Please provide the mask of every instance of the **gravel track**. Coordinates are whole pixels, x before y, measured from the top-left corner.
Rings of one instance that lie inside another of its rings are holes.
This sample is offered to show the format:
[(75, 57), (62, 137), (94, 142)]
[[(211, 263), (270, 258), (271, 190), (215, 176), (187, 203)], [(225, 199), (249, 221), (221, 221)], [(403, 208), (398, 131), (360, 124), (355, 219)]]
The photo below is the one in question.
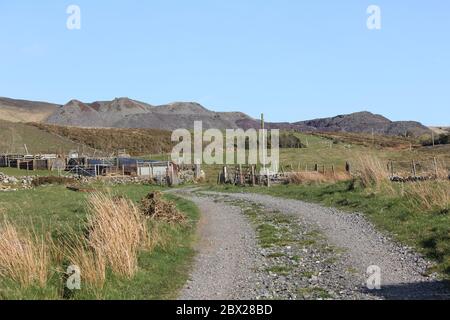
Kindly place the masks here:
[[(298, 292), (304, 288), (318, 290), (325, 294), (326, 298), (337, 299), (446, 299), (450, 298), (448, 286), (436, 279), (435, 275), (426, 275), (427, 269), (431, 264), (409, 248), (398, 244), (382, 233), (378, 231), (360, 214), (350, 214), (338, 210), (300, 201), (283, 199), (257, 194), (204, 192), (195, 195), (191, 190), (184, 190), (184, 195), (199, 206), (203, 217), (200, 223), (199, 232), (200, 240), (197, 248), (199, 252), (191, 279), (181, 293), (180, 299), (259, 299), (264, 298), (299, 299)], [(249, 204), (254, 203), (260, 205), (267, 210), (274, 210), (292, 218), (295, 226), (300, 228), (289, 227), (290, 232), (301, 234), (313, 230), (319, 230), (326, 240), (319, 243), (326, 248), (329, 244), (343, 250), (339, 254), (311, 246), (288, 248), (302, 253), (300, 266), (293, 260), (294, 254), (286, 253), (286, 248), (279, 248), (279, 253), (289, 258), (276, 258), (276, 262), (295, 265), (294, 271), (284, 276), (265, 272), (264, 268), (272, 265), (274, 258), (268, 259), (266, 250), (260, 247), (256, 238), (255, 229), (247, 218), (243, 215), (240, 207), (235, 205), (230, 201), (238, 201)], [(381, 290), (368, 290), (366, 285), (367, 267), (376, 265), (381, 269)], [(311, 270), (316, 273), (308, 279), (304, 278), (305, 271)], [(300, 274), (297, 269), (304, 270)]]
[(217, 300), (254, 299), (254, 288), (257, 283), (256, 275), (253, 269), (258, 264), (255, 250), (257, 246), (254, 230), (241, 213), (240, 209), (219, 203), (210, 199), (193, 196), (188, 198), (198, 206), (202, 215), (199, 222), (198, 233), (199, 238), (196, 249), (198, 252), (193, 271), (187, 284), (180, 294), (180, 300)]

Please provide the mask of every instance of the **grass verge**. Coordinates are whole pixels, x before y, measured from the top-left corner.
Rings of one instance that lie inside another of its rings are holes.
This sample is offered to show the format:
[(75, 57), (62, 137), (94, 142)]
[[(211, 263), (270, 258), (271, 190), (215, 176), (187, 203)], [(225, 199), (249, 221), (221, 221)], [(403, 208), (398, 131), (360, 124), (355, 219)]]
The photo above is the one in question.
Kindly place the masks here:
[[(133, 270), (132, 274), (125, 276), (120, 272), (115, 272), (111, 266), (111, 260), (115, 257), (111, 247), (104, 261), (95, 256), (89, 243), (85, 246), (73, 246), (73, 239), (83, 239), (90, 233), (88, 211), (86, 207), (86, 199), (89, 195), (70, 191), (61, 186), (50, 186), (2, 194), (0, 206), (4, 215), (10, 223), (17, 227), (17, 233), (22, 234), (32, 225), (37, 239), (49, 235), (49, 242), (71, 248), (78, 248), (67, 256), (53, 252), (49, 264), (49, 270), (45, 285), (38, 281), (34, 284), (24, 286), (13, 278), (6, 275), (0, 277), (0, 299), (63, 299), (78, 300), (101, 299), (142, 300), (175, 298), (187, 279), (194, 254), (192, 246), (195, 239), (195, 228), (199, 215), (197, 207), (192, 203), (174, 196), (166, 196), (167, 199), (175, 202), (178, 209), (187, 216), (187, 223), (177, 225), (149, 220), (147, 228), (156, 232), (151, 232), (147, 246), (138, 250), (136, 267), (131, 266)], [(99, 191), (108, 191), (116, 196), (117, 201), (123, 201), (121, 197), (129, 198), (137, 206), (141, 199), (156, 187), (137, 185), (129, 185), (107, 188), (98, 187)], [(80, 269), (88, 269), (90, 273), (81, 274), (81, 290), (69, 291), (65, 285), (67, 267), (75, 262), (80, 265)], [(96, 233), (89, 241), (105, 235)], [(95, 282), (104, 276), (104, 281)], [(117, 223), (127, 223), (121, 219)], [(107, 250), (103, 247), (99, 250)]]

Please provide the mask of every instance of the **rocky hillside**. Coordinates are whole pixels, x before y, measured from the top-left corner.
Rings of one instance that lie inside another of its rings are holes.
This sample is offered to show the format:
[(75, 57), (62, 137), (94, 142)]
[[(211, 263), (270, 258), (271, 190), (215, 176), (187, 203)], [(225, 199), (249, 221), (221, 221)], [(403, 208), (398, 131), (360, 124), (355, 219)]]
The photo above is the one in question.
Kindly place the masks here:
[[(213, 128), (225, 129), (244, 128), (260, 128), (260, 122), (241, 112), (216, 112), (209, 110), (197, 103), (191, 102), (178, 102), (170, 104), (155, 106), (127, 98), (117, 98), (111, 101), (99, 101), (91, 103), (86, 103), (76, 100), (72, 100), (63, 106), (45, 103), (0, 98), (0, 119), (18, 122), (39, 122), (62, 126), (69, 126), (89, 128), (117, 128), (173, 130), (180, 128), (192, 129), (194, 121), (202, 120), (204, 129)], [(380, 115), (373, 114), (369, 112), (360, 112), (347, 115), (340, 115), (335, 117), (288, 123), (267, 123), (265, 128), (302, 131), (366, 133), (399, 136), (419, 136), (431, 134), (430, 129), (417, 122), (409, 121), (394, 122)]]
[(158, 106), (154, 106), (141, 102), (125, 98), (119, 98), (109, 102), (96, 102), (87, 104), (76, 100), (71, 101), (49, 117), (46, 122), (52, 124), (68, 126), (90, 127), (139, 128), (146, 128), (170, 130), (181, 128), (192, 128), (194, 121), (202, 120), (204, 128), (237, 128), (237, 120), (252, 119), (242, 113), (235, 112), (225, 113), (219, 113), (208, 110), (199, 104), (190, 102), (181, 102)]
[(404, 136), (419, 136), (431, 133), (430, 129), (418, 122), (410, 121), (400, 121), (394, 122), (380, 115), (378, 115), (368, 112), (359, 112), (347, 115), (340, 115), (335, 117), (318, 119), (298, 122), (294, 124), (304, 127), (314, 128), (315, 131), (334, 132), (349, 132), (372, 133), (386, 135), (391, 135), (395, 136), (399, 135)]
[(22, 100), (18, 100), (0, 97), (0, 120), (3, 120), (17, 123), (18, 122), (39, 122), (44, 121), (50, 116), (58, 110), (60, 106), (55, 104)]

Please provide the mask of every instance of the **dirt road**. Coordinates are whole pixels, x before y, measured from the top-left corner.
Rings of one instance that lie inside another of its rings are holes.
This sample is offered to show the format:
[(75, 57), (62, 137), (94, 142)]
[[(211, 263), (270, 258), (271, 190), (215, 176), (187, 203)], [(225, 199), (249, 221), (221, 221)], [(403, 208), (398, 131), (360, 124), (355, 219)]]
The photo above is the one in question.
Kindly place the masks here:
[[(191, 279), (180, 295), (180, 299), (446, 299), (450, 298), (448, 287), (433, 276), (425, 275), (430, 263), (410, 249), (396, 243), (375, 228), (361, 214), (351, 214), (305, 202), (255, 194), (229, 194), (206, 192), (197, 193), (188, 189), (183, 191), (184, 196), (194, 201), (199, 207), (202, 213), (199, 232), (198, 254)], [(367, 285), (370, 276), (369, 283), (375, 286), (380, 283), (381, 289), (370, 290)]]

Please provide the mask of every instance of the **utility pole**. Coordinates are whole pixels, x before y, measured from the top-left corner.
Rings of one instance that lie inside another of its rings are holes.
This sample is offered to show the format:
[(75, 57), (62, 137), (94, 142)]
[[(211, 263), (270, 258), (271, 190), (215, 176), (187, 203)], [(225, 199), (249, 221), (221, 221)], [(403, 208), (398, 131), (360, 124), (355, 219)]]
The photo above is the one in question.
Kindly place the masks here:
[(261, 121), (262, 139), (262, 146), (259, 147), (262, 147), (262, 157), (263, 169), (265, 169), (266, 159), (265, 149), (266, 147), (265, 126), (264, 119), (264, 115), (262, 112), (261, 117)]

